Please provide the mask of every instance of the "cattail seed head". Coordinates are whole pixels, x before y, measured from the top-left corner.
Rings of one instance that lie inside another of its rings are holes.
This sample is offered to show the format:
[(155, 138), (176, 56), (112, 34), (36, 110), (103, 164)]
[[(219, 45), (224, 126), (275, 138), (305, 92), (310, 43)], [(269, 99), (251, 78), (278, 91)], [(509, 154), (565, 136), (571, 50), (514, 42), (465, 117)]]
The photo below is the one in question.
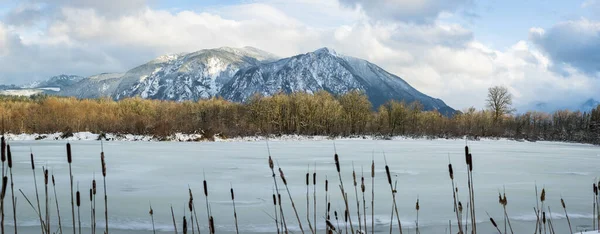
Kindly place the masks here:
[(49, 180), (48, 175), (48, 171), (46, 168), (44, 171), (44, 179), (45, 185), (48, 185)]
[(204, 193), (206, 197), (208, 196), (207, 183), (207, 182), (205, 179), (203, 182), (203, 187)]
[(192, 202), (193, 200), (193, 194), (191, 188), (188, 188), (189, 193), (189, 197)]
[(278, 197), (278, 203), (280, 207), (281, 205), (281, 194), (278, 193), (277, 195)]
[(462, 204), (459, 200), (458, 204), (458, 208), (459, 212), (462, 212), (463, 208)]
[(277, 195), (273, 194), (273, 203), (275, 207), (277, 205), (277, 201), (276, 196)]
[(33, 153), (31, 153), (30, 156), (30, 158), (32, 170), (35, 170), (34, 157)]
[(287, 181), (283, 172), (281, 168), (279, 168), (280, 176), (285, 186), (286, 184), (287, 186)]
[(497, 228), (497, 225), (493, 218), (490, 217), (490, 220), (493, 225), (493, 226)]
[(334, 211), (334, 216), (336, 220), (338, 220), (338, 216), (337, 211)]
[(449, 174), (449, 175), (451, 179), (452, 181), (454, 177), (453, 176), (453, 171), (452, 164), (448, 164)]
[(0, 157), (2, 162), (4, 162), (6, 159), (6, 144), (4, 136), (2, 136), (1, 139), (1, 147), (0, 151), (1, 157)]
[(93, 195), (96, 195), (96, 182), (95, 178), (92, 182), (92, 189)]
[(76, 203), (77, 207), (80, 207), (81, 202), (80, 199), (80, 193), (78, 190), (76, 193)]
[(152, 216), (153, 214), (153, 210), (150, 206), (149, 215)]
[(12, 168), (12, 156), (11, 152), (10, 145), (7, 145), (6, 149), (7, 151), (8, 167), (11, 168)]
[(67, 153), (67, 159), (69, 164), (72, 163), (72, 158), (71, 147), (70, 143), (67, 143), (66, 147)]
[(344, 222), (348, 222), (348, 216), (349, 218), (348, 212), (349, 214), (348, 210), (345, 210), (345, 213)]
[(327, 227), (331, 230), (334, 231), (336, 230), (333, 224), (328, 220), (326, 220)]
[(55, 184), (55, 180), (54, 175), (50, 176), (52, 177), (52, 183), (54, 187)]
[(215, 234), (213, 233), (215, 233), (214, 220), (213, 216), (210, 216), (209, 221), (209, 227), (211, 231), (211, 233)]
[(93, 195), (91, 187), (89, 191), (90, 202), (93, 201)]
[(334, 158), (337, 172), (340, 173), (340, 168), (339, 157), (337, 153), (334, 155)]
[(8, 181), (8, 177), (6, 176), (4, 176), (2, 182), (2, 189), (0, 194), (0, 198), (3, 199), (5, 198), (7, 187)]
[(193, 201), (191, 198), (188, 203), (188, 208), (191, 213), (193, 210)]
[(508, 202), (507, 203), (507, 198), (505, 192), (503, 195), (503, 200), (504, 206), (506, 206)]
[(316, 185), (316, 180), (317, 182), (316, 175), (317, 175), (315, 171), (313, 174), (313, 185)]
[(389, 167), (387, 164), (385, 167), (388, 183), (391, 185), (392, 183), (391, 175), (390, 172)]
[(469, 153), (467, 156), (467, 161), (469, 169), (469, 171), (472, 171), (473, 166), (472, 159), (472, 154)]
[(562, 197), (561, 200), (561, 204), (564, 209), (566, 209), (566, 206), (564, 201)]
[(326, 178), (325, 183), (325, 191), (328, 192), (328, 181)]
[(598, 188), (596, 184), (594, 182), (593, 187), (593, 192), (597, 197), (598, 193)]
[(365, 190), (365, 187), (366, 189), (364, 181), (364, 177), (361, 177), (361, 190), (364, 194)]
[(420, 208), (419, 204), (419, 200), (418, 198), (416, 204), (415, 208), (418, 212)]
[(545, 212), (542, 213), (543, 218), (543, 222), (545, 225), (546, 221), (546, 217)]
[(354, 170), (353, 169), (353, 174), (352, 172), (353, 178), (354, 186), (357, 186), (356, 174)]
[(499, 192), (499, 203), (502, 204), (503, 204), (503, 200), (501, 195)]
[(371, 177), (374, 178), (375, 176), (375, 167), (374, 160), (372, 160), (371, 171)]
[(330, 212), (331, 204), (332, 203), (328, 202), (327, 207), (327, 212), (329, 213)]
[(234, 200), (235, 199), (234, 196), (234, 192), (233, 188), (230, 189), (231, 195), (231, 199)]
[(306, 184), (308, 187), (310, 178), (308, 177), (310, 177), (308, 172), (307, 174), (306, 172)]
[[(465, 146), (465, 156), (467, 157), (469, 154), (469, 150), (468, 146)], [(467, 163), (468, 165), (468, 160)]]
[(545, 190), (543, 187), (540, 198), (541, 202), (544, 202), (545, 200), (546, 192), (545, 194)]
[(106, 166), (104, 152), (101, 152), (101, 159), (102, 171), (103, 177), (106, 177)]
[(183, 233), (186, 234), (187, 232), (187, 221), (185, 215), (183, 218)]
[(269, 161), (268, 159), (269, 167), (269, 168), (273, 170), (274, 168), (274, 163), (271, 156), (269, 156)]

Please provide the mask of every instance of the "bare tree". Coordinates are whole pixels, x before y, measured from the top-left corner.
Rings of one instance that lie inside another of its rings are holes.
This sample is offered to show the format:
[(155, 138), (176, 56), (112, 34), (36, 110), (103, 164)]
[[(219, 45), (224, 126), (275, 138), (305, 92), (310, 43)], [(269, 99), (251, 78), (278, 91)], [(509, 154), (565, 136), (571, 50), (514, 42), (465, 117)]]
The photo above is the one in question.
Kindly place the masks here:
[(514, 110), (512, 107), (512, 95), (509, 93), (507, 88), (503, 86), (496, 86), (488, 88), (488, 97), (486, 101), (488, 108), (492, 111), (495, 123), (504, 115), (512, 113)]

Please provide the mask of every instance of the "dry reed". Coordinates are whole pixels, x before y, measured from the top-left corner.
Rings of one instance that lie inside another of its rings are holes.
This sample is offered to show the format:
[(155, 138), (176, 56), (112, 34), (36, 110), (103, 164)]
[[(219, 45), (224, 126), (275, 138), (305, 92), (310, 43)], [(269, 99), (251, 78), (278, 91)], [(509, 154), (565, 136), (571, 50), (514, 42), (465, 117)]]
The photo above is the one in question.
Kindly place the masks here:
[(489, 215), (490, 214), (486, 212), (487, 216), (488, 214), (489, 219), (492, 224), (496, 229), (499, 233), (499, 234), (503, 234), (502, 233), (499, 228), (497, 224), (493, 218)]
[(419, 202), (419, 198), (417, 198), (415, 209), (416, 209), (416, 234), (417, 234), (421, 233), (419, 231), (419, 213), (420, 207)]
[(71, 195), (71, 199), (72, 217), (72, 221), (73, 233), (76, 233), (75, 213), (75, 205), (73, 189), (73, 183), (72, 164), (72, 156), (71, 147), (70, 143), (67, 143), (66, 147), (67, 153), (67, 159), (69, 166), (70, 183)]
[(277, 204), (277, 199), (275, 193), (275, 191), (273, 191), (273, 197), (272, 195), (273, 200), (274, 210), (274, 218), (276, 226), (277, 233), (279, 234), (280, 232), (279, 224), (278, 221)]
[(105, 157), (105, 153), (104, 155), (102, 140), (101, 142), (101, 148), (102, 146), (101, 155), (101, 164), (103, 179), (104, 194), (105, 212), (105, 234), (107, 234), (109, 233), (108, 216), (108, 201), (107, 197), (106, 180), (107, 171)]
[(95, 234), (96, 232), (96, 225), (97, 227), (96, 218), (96, 200), (97, 190), (97, 186), (95, 178), (95, 173), (94, 173), (92, 182), (92, 186), (93, 204), (92, 213), (93, 217), (92, 228), (92, 233)]
[(206, 177), (204, 173), (203, 187), (203, 191), (205, 196), (206, 205), (207, 217), (208, 219), (209, 233), (213, 234), (214, 232), (210, 224), (210, 220), (212, 216), (211, 215), (209, 204), (208, 195), (208, 191)]
[[(313, 229), (310, 219), (310, 200), (309, 196), (310, 180), (310, 175), (309, 170), (308, 168), (306, 175), (306, 217), (309, 227), (309, 231), (310, 229), (311, 233), (315, 234), (315, 232)], [(315, 224), (316, 226), (316, 223)]]
[(76, 202), (78, 218), (78, 224), (79, 234), (81, 234), (81, 225), (80, 208), (81, 202), (80, 198), (79, 183), (77, 185), (76, 198)]
[(357, 213), (359, 229), (357, 230), (361, 231), (363, 230), (362, 228), (360, 210), (360, 205), (358, 193), (358, 185), (356, 177), (355, 167), (354, 166), (354, 161), (352, 164), (353, 169), (352, 174), (353, 178), (353, 182), (355, 193), (355, 197), (357, 209)]
[(316, 233), (317, 229), (317, 203), (316, 190), (317, 192), (316, 185), (317, 178), (316, 167), (316, 161), (315, 164), (313, 172), (313, 212), (314, 228), (314, 233)]
[(183, 234), (187, 234), (187, 222), (185, 214), (185, 213), (184, 211), (183, 221), (182, 230)]
[(293, 209), (298, 222), (299, 227), (301, 232), (302, 233), (304, 234), (304, 229), (303, 231), (302, 223), (299, 216), (294, 202), (290, 192), (289, 189), (283, 170), (278, 165), (278, 169), (280, 174), (280, 177), (282, 181), (283, 182), (287, 192)]
[(236, 233), (238, 233), (239, 234), (238, 221), (236, 209), (235, 202), (234, 189), (233, 191), (232, 185), (230, 190), (231, 194), (231, 197), (233, 206), (234, 214), (235, 225), (236, 229)]
[(462, 234), (463, 232), (462, 224), (460, 215), (458, 209), (458, 204), (456, 191), (455, 187), (454, 180), (453, 168), (451, 163), (448, 164), (449, 176), (451, 180), (453, 197), (453, 201), (454, 211), (456, 215), (458, 228), (459, 230), (459, 234)]
[(386, 160), (385, 155), (384, 153), (384, 157), (386, 174), (388, 182), (392, 196), (393, 202), (393, 212), (395, 209), (399, 231), (400, 234), (402, 234), (402, 227), (401, 222), (399, 216), (398, 208), (396, 200), (396, 196), (397, 190), (392, 185), (391, 175), (389, 167), (387, 163), (387, 158)]
[[(199, 222), (198, 220), (199, 216), (197, 214), (195, 206), (195, 203), (193, 199), (193, 194), (191, 188), (190, 189), (188, 185), (188, 189), (190, 198), (193, 211), (194, 215), (193, 217), (195, 220), (196, 227), (199, 234), (201, 233)], [(189, 221), (192, 222), (192, 226), (194, 224), (194, 220)]]
[(3, 200), (4, 200), (7, 188), (8, 181), (8, 177), (7, 176), (3, 176), (2, 185), (2, 189), (0, 195), (0, 200), (2, 200), (2, 202), (0, 204), (2, 212), (2, 218), (1, 223), (2, 233), (4, 233), (4, 204)]
[(49, 204), (48, 182), (49, 183), (48, 171), (47, 169), (43, 169), (44, 173), (45, 194), (45, 223), (46, 233), (51, 233), (50, 230), (50, 223)]
[[(14, 186), (12, 168), (13, 163), (12, 162), (12, 154), (10, 149), (10, 145), (7, 145), (6, 151), (7, 156), (8, 166), (10, 173), (11, 193), (11, 198), (13, 209), (13, 214), (14, 230), (15, 234), (17, 234), (18, 233), (18, 229), (16, 211), (16, 199), (14, 195)], [(1, 140), (4, 141), (4, 140), (5, 139)]]
[(566, 207), (566, 205), (562, 197), (561, 198), (561, 204), (564, 210), (566, 219), (567, 219), (570, 233), (573, 234), (572, 228), (571, 225), (570, 219), (567, 212)]
[(42, 233), (46, 233), (44, 226), (45, 228), (44, 222), (41, 215), (41, 210), (40, 206), (38, 188), (37, 183), (37, 179), (35, 171), (35, 166), (33, 153), (30, 153), (30, 156), (32, 171), (34, 179), (34, 183), (36, 195), (37, 207), (37, 212), (39, 217), (40, 223), (40, 228), (42, 229)]
[(171, 211), (173, 224), (175, 233), (176, 234), (178, 233), (177, 228), (175, 216), (174, 214), (172, 204), (171, 206)]
[[(4, 136), (2, 136), (1, 139), (1, 158), (0, 156), (2, 163), (2, 175), (4, 178), (5, 172), (6, 150), (7, 147)], [(4, 234), (4, 215), (5, 217), (4, 210), (4, 197), (0, 197), (0, 205), (1, 219), (0, 221), (1, 233)], [(2, 187), (7, 186), (3, 182)]]
[(375, 174), (375, 170), (374, 155), (372, 155), (371, 175), (372, 184), (371, 185), (372, 190), (371, 191), (371, 209), (372, 213), (371, 218), (371, 226), (372, 234), (374, 234), (374, 212), (374, 194), (375, 196), (374, 189), (375, 184), (374, 182)]
[[(343, 195), (345, 207), (348, 212), (349, 210), (349, 205), (347, 197), (347, 195), (344, 188), (343, 181), (341, 174), (340, 166), (339, 157), (337, 153), (334, 154), (334, 159), (336, 167), (336, 168), (340, 182), (340, 188), (342, 197)], [(354, 230), (351, 218), (350, 221), (350, 227), (353, 234), (354, 232)], [(335, 143), (334, 146), (335, 148)]]
[(194, 224), (193, 219), (194, 221), (193, 208), (193, 197), (191, 193), (191, 189), (189, 189), (189, 185), (188, 187), (190, 194), (188, 203), (188, 207), (190, 214), (190, 219), (192, 234), (194, 234)]
[(57, 197), (55, 181), (54, 174), (52, 174), (52, 182), (54, 194), (57, 211), (58, 220), (59, 232), (61, 234), (63, 233), (62, 228), (61, 218), (59, 206), (58, 201), (58, 197)]
[(279, 199), (279, 212), (281, 216), (280, 220), (282, 224), (281, 226), (286, 234), (288, 233), (287, 224), (285, 220), (285, 218), (282, 205), (281, 204), (281, 200), (278, 186), (276, 178), (276, 174), (274, 168), (274, 163), (271, 156), (270, 151), (270, 149), (267, 140), (267, 147), (269, 156), (268, 159), (268, 164), (270, 169), (272, 173), (272, 177), (274, 182), (275, 188), (275, 190)]
[(361, 188), (363, 204), (363, 208), (364, 228), (364, 232), (362, 233), (366, 234), (368, 233), (366, 209), (366, 203), (365, 194), (366, 188), (365, 184), (364, 171), (362, 167), (361, 168)]

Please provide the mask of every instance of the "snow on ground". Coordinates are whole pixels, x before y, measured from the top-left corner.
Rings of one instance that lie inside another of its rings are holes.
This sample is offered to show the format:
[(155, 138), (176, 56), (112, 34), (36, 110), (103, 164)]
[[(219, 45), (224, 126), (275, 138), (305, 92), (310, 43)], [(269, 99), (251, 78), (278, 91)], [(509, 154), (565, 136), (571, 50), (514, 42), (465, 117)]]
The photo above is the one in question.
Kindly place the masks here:
[(42, 92), (41, 90), (37, 89), (23, 89), (19, 90), (6, 90), (0, 91), (1, 96), (2, 95), (17, 96), (31, 96)]

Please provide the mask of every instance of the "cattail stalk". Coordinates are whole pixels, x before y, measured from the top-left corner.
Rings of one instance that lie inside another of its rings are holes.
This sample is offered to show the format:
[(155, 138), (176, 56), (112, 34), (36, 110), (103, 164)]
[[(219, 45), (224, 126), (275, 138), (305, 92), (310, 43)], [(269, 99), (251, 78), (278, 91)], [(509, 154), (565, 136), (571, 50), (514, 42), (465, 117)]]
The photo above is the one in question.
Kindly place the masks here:
[(187, 234), (187, 222), (186, 218), (185, 213), (184, 211), (183, 221), (182, 230), (183, 230), (183, 234)]
[(50, 228), (50, 221), (49, 204), (48, 182), (49, 183), (48, 171), (47, 169), (43, 169), (44, 173), (45, 194), (45, 223), (46, 233), (51, 233)]
[(472, 232), (477, 233), (476, 224), (475, 206), (474, 197), (473, 175), (472, 174), (473, 165), (472, 156), (469, 152), (469, 150), (468, 146), (465, 146), (465, 155), (467, 167), (468, 183), (469, 193), (469, 197), (471, 205), (471, 209), (470, 210), (471, 214), (471, 218)]
[(375, 173), (375, 169), (374, 156), (372, 156), (371, 175), (372, 182), (371, 186), (372, 190), (371, 197), (371, 209), (372, 213), (371, 220), (371, 224), (372, 234), (374, 234), (375, 225), (374, 222), (374, 194), (375, 196), (374, 190), (375, 182), (374, 184)]
[[(309, 190), (310, 174), (307, 169), (306, 178), (306, 217), (311, 233), (315, 234), (310, 219), (310, 205)], [(316, 226), (316, 223), (315, 224)]]
[(384, 153), (385, 166), (386, 174), (388, 182), (392, 196), (393, 202), (393, 207), (395, 211), (396, 214), (399, 231), (400, 234), (402, 234), (402, 227), (401, 222), (399, 217), (398, 208), (396, 202), (396, 195), (397, 191), (392, 185), (391, 175), (389, 167), (385, 158), (385, 154)]
[(75, 234), (76, 232), (75, 213), (75, 205), (73, 187), (73, 183), (72, 164), (72, 156), (71, 147), (70, 143), (67, 143), (66, 147), (67, 153), (67, 159), (69, 166), (70, 181), (71, 197), (72, 217), (72, 221), (73, 233)]
[(3, 176), (2, 185), (2, 189), (0, 195), (0, 210), (2, 211), (1, 228), (1, 232), (4, 233), (4, 200), (7, 188), (8, 181), (8, 177), (7, 176)]
[[(328, 200), (328, 179), (326, 174), (325, 185), (325, 218), (326, 220), (330, 220), (330, 206)], [(330, 229), (327, 225), (326, 227), (326, 230)]]
[(462, 219), (459, 214), (458, 208), (458, 204), (456, 191), (455, 187), (454, 180), (453, 168), (451, 163), (449, 163), (448, 166), (449, 172), (449, 176), (451, 180), (453, 197), (454, 212), (455, 212), (457, 218), (457, 222), (458, 226), (459, 234), (462, 234), (463, 232), (462, 223), (461, 221)]
[(56, 191), (55, 181), (54, 174), (52, 174), (52, 182), (54, 194), (57, 211), (58, 220), (59, 232), (60, 234), (64, 233), (62, 231), (62, 227), (60, 211), (59, 207), (57, 194)]
[(93, 234), (94, 230), (93, 229), (94, 222), (93, 217), (93, 190), (91, 184), (90, 186), (89, 192), (90, 210), (90, 225), (91, 233)]
[(178, 233), (177, 228), (175, 216), (174, 214), (172, 205), (171, 204), (171, 209), (172, 219), (174, 227), (175, 234), (177, 234)]
[(207, 212), (208, 223), (209, 229), (209, 233), (213, 234), (214, 232), (214, 231), (211, 227), (210, 223), (211, 215), (209, 204), (208, 195), (208, 191), (206, 177), (204, 173), (203, 188), (203, 189), (205, 197)]
[(280, 234), (280, 230), (278, 220), (277, 203), (277, 198), (274, 190), (273, 193), (273, 198), (274, 212), (274, 216), (277, 232), (277, 234)]
[[(12, 168), (13, 163), (12, 162), (12, 155), (9, 144), (8, 146), (7, 144), (7, 153), (6, 151), (7, 157), (8, 165), (10, 173), (11, 192), (11, 196), (13, 208), (13, 212), (14, 230), (15, 234), (19, 233), (18, 232), (18, 227), (16, 213), (16, 199), (14, 195), (14, 186)], [(4, 139), (1, 140), (4, 141)]]
[(419, 202), (419, 198), (417, 198), (416, 206), (415, 207), (417, 216), (416, 214), (416, 234), (417, 234), (421, 233), (419, 231), (419, 213), (420, 207)]
[(546, 233), (546, 220), (544, 208), (545, 197), (546, 193), (545, 192), (545, 188), (543, 188), (540, 197), (541, 205), (542, 211), (541, 209), (543, 220), (543, 225), (544, 233)]
[(235, 200), (234, 191), (232, 187), (231, 188), (231, 197), (233, 205), (234, 212), (234, 216), (236, 231), (237, 234), (239, 234), (238, 223), (237, 213), (236, 211)]
[(487, 216), (488, 214), (489, 219), (492, 224), (496, 229), (499, 233), (499, 234), (503, 234), (502, 233), (499, 228), (497, 224), (493, 218), (489, 215), (490, 214), (486, 212)]
[(46, 233), (46, 230), (44, 222), (42, 218), (41, 212), (41, 208), (39, 200), (39, 196), (37, 184), (37, 179), (36, 175), (35, 170), (34, 158), (33, 153), (30, 153), (31, 167), (32, 165), (32, 171), (34, 179), (34, 183), (36, 195), (37, 207), (37, 211), (39, 218), (40, 222), (40, 226), (42, 230), (42, 233)]
[(96, 206), (97, 188), (97, 184), (95, 178), (95, 173), (94, 173), (92, 182), (92, 186), (93, 204), (92, 213), (93, 217), (92, 228), (92, 233), (95, 234), (96, 232), (96, 225), (97, 227), (96, 218)]
[[(347, 211), (349, 211), (349, 205), (347, 197), (347, 195), (344, 188), (343, 181), (341, 174), (340, 166), (339, 157), (337, 153), (334, 154), (334, 159), (340, 182), (340, 187), (342, 195), (344, 199), (345, 206)], [(351, 217), (349, 220), (350, 224), (351, 232), (355, 234), (354, 230), (352, 222), (352, 221)]]
[(191, 193), (191, 190), (188, 186), (189, 192), (190, 190), (190, 195), (188, 203), (188, 207), (190, 214), (190, 221), (192, 233), (193, 234), (195, 233), (194, 227), (194, 223), (193, 206), (193, 197)]
[(317, 231), (317, 208), (316, 187), (316, 180), (317, 182), (316, 175), (317, 177), (316, 170), (316, 162), (315, 164), (313, 174), (313, 213), (314, 227), (314, 231), (312, 232), (316, 233)]
[(78, 218), (78, 224), (79, 234), (81, 234), (81, 224), (80, 209), (81, 201), (79, 188), (79, 184), (77, 185), (76, 198), (76, 202)]
[(108, 208), (106, 183), (106, 179), (107, 169), (106, 167), (105, 156), (102, 148), (101, 155), (101, 162), (103, 178), (104, 195), (105, 211), (105, 233), (103, 234), (109, 234), (108, 217)]
[(561, 198), (561, 204), (564, 210), (566, 218), (568, 222), (569, 228), (570, 233), (573, 234), (572, 228), (571, 225), (570, 219), (567, 212), (566, 207), (566, 205), (562, 197)]
[(288, 187), (287, 181), (281, 167), (280, 168), (278, 164), (279, 174), (280, 172), (280, 177), (285, 186), (287, 192), (293, 209), (298, 222), (299, 227), (301, 232), (302, 233), (304, 234), (304, 229), (303, 231), (302, 223), (299, 216), (294, 202)]
[(362, 228), (360, 210), (360, 203), (358, 193), (358, 185), (356, 177), (356, 173), (354, 165), (354, 163), (352, 163), (353, 169), (352, 175), (353, 177), (353, 182), (355, 193), (355, 197), (357, 209), (357, 215), (359, 227), (359, 231), (363, 230)]
[[(195, 203), (193, 199), (193, 194), (191, 188), (188, 187), (191, 203), (194, 215), (196, 227), (199, 234), (201, 233), (200, 227), (198, 219), (199, 215), (198, 217), (195, 206)], [(191, 220), (193, 226), (193, 224), (194, 220)]]
[[(4, 134), (1, 138), (1, 147), (0, 149), (1, 153), (2, 168), (2, 172), (1, 176), (4, 177), (5, 173), (6, 150), (7, 147), (4, 136)], [(5, 218), (4, 209), (4, 197), (0, 198), (0, 206), (1, 218), (0, 223), (1, 229), (1, 233), (4, 234), (4, 216)], [(2, 187), (4, 188), (6, 185), (7, 181), (3, 181)]]
[(366, 191), (365, 183), (364, 172), (363, 168), (361, 166), (361, 188), (363, 204), (363, 208), (364, 228), (364, 234), (366, 234), (368, 233), (366, 209), (365, 191)]
[(269, 167), (271, 170), (275, 188), (277, 195), (279, 199), (279, 207), (281, 218), (281, 222), (283, 223), (282, 227), (284, 231), (284, 233), (288, 234), (287, 223), (286, 223), (282, 205), (281, 206), (281, 202), (279, 190), (276, 178), (276, 174), (274, 168), (274, 163), (270, 154), (270, 150), (268, 144), (268, 140), (267, 142), (267, 148), (269, 152), (269, 157), (268, 161)]

